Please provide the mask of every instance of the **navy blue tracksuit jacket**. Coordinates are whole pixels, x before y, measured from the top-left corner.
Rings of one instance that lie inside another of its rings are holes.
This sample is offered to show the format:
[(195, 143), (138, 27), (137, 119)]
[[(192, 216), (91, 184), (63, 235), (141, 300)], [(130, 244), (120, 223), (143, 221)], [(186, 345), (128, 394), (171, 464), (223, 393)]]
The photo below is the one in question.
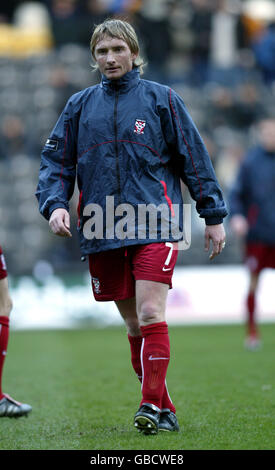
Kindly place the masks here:
[[(188, 186), (191, 196), (196, 202), (196, 208), (200, 217), (205, 218), (208, 225), (221, 223), (227, 213), (221, 190), (216, 178), (211, 161), (204, 144), (182, 100), (175, 92), (164, 85), (141, 79), (137, 67), (117, 81), (112, 81), (103, 76), (101, 83), (72, 95), (44, 147), (42, 154), (39, 182), (36, 194), (41, 214), (48, 220), (54, 209), (59, 208), (69, 209), (69, 201), (73, 193), (76, 178), (80, 194), (78, 211), (79, 215), (78, 227), (82, 255), (118, 248), (122, 246), (160, 241), (161, 220), (158, 219), (157, 239), (126, 238), (122, 240), (116, 237), (87, 239), (83, 232), (84, 226), (89, 217), (84, 209), (90, 204), (96, 204), (102, 208), (105, 222), (106, 210), (106, 196), (113, 197), (115, 208), (122, 204), (129, 204), (136, 209), (139, 204), (167, 205), (173, 223), (174, 207), (182, 208), (183, 204), (180, 185), (180, 178)], [(169, 234), (164, 241), (175, 241), (174, 237)]]
[(275, 245), (275, 152), (268, 152), (260, 145), (250, 149), (244, 159), (239, 169), (236, 180), (229, 194), (229, 201), (230, 215), (241, 214), (247, 218), (249, 225), (249, 230), (247, 236), (247, 241), (260, 242), (267, 244)]

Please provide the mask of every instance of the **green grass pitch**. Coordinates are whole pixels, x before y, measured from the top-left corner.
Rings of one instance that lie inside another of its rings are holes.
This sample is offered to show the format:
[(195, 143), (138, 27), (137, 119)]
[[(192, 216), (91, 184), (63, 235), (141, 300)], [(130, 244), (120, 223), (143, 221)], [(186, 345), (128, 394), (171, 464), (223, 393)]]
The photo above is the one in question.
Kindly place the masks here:
[(9, 347), (3, 378), (4, 391), (21, 401), (29, 402), (34, 409), (28, 418), (12, 419), (0, 418), (0, 449), (11, 450), (120, 450), (137, 449), (142, 450), (275, 449), (274, 431), (275, 427), (275, 363), (274, 358), (275, 324), (261, 325), (263, 348), (255, 353), (243, 349), (244, 328), (238, 325), (170, 327), (171, 357), (167, 379), (170, 394), (176, 406), (181, 432), (173, 434), (160, 433), (156, 436), (143, 436), (133, 428), (133, 418), (140, 401), (140, 385), (131, 367), (128, 341), (123, 327), (100, 329), (49, 331), (11, 331)]

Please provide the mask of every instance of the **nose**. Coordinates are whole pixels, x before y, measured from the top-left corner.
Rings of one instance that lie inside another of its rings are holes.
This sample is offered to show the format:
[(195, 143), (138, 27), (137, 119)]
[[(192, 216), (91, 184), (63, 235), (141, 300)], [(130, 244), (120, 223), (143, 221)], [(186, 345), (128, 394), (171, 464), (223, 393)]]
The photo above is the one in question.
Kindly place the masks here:
[(115, 60), (114, 55), (112, 51), (108, 51), (107, 56), (107, 63), (109, 63), (110, 64), (115, 62)]

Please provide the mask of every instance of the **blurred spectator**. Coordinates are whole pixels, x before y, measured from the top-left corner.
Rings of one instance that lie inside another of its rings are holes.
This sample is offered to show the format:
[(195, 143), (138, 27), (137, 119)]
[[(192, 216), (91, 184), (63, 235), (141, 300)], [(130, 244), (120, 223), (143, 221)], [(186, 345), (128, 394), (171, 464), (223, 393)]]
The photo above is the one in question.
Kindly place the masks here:
[(136, 25), (142, 40), (145, 57), (148, 61), (148, 64), (145, 70), (146, 77), (152, 80), (156, 80), (161, 82), (166, 81), (168, 71), (167, 68), (167, 62), (172, 50), (171, 30), (170, 29), (169, 16), (170, 9), (174, 2), (171, 0), (143, 0), (141, 7), (136, 18)]
[(270, 24), (258, 38), (254, 41), (252, 45), (255, 55), (257, 64), (259, 67), (262, 73), (264, 81), (267, 85), (272, 85), (275, 81), (275, 17), (274, 22)]
[(213, 5), (211, 6), (210, 0), (191, 0), (192, 8), (190, 24), (189, 26), (193, 37), (191, 51), (191, 59), (192, 69), (190, 79), (191, 84), (199, 85), (204, 84), (208, 79), (210, 51), (210, 44), (212, 21)]
[(235, 127), (239, 129), (244, 129), (248, 128), (254, 124), (264, 112), (264, 108), (262, 96), (259, 85), (257, 83), (249, 82), (240, 83), (236, 88), (235, 93), (235, 108), (236, 106)]
[(76, 43), (86, 45), (87, 36), (85, 30), (86, 26), (86, 22), (84, 22), (85, 17), (83, 9), (77, 0), (50, 0), (49, 9), (51, 18), (52, 30), (54, 38), (55, 46), (59, 47), (64, 44), (71, 43)]
[(232, 187), (233, 181), (243, 158), (244, 150), (245, 150), (244, 145), (240, 138), (235, 133), (230, 133), (228, 139), (225, 138), (219, 151), (218, 155), (216, 159), (215, 169), (221, 185), (227, 198), (229, 191)]
[(244, 30), (238, 10), (233, 3), (228, 0), (216, 0), (216, 8), (212, 15), (210, 39), (210, 75), (209, 79), (216, 81), (221, 84), (232, 85), (240, 79), (239, 74), (239, 50), (244, 47), (245, 43), (244, 36)]
[(0, 138), (0, 159), (7, 159), (14, 155), (26, 153), (30, 156), (33, 156), (35, 153), (35, 140), (33, 135), (28, 136), (26, 131), (26, 127), (23, 120), (19, 116), (13, 115), (7, 115), (2, 119)]
[(89, 33), (89, 39), (91, 38), (93, 26), (96, 24), (100, 23), (101, 20), (104, 20), (109, 13), (109, 9), (108, 6), (109, 2), (98, 0), (86, 0), (85, 5), (85, 9), (88, 19), (91, 24), (90, 30)]
[(235, 125), (237, 114), (235, 105), (234, 100), (234, 90), (220, 85), (216, 85), (209, 91), (210, 107), (208, 117), (208, 123), (213, 129), (222, 126), (227, 126), (231, 127)]
[(261, 271), (266, 268), (275, 268), (275, 193), (274, 189), (275, 179), (275, 117), (265, 117), (259, 121), (258, 130), (258, 144), (249, 150), (241, 165), (230, 195), (229, 202), (231, 217), (231, 226), (234, 233), (240, 238), (245, 240), (245, 260), (250, 278), (246, 302), (247, 308), (247, 315), (246, 319), (247, 331), (246, 346), (251, 349), (257, 348), (260, 344), (259, 333), (255, 316), (256, 308), (256, 297)]
[(69, 75), (65, 67), (61, 64), (57, 64), (57, 65), (53, 67), (49, 73), (48, 84), (54, 92), (55, 100), (55, 109), (58, 114), (63, 110), (65, 104), (71, 95), (80, 90), (72, 84), (69, 78)]
[(84, 16), (81, 21), (83, 30), (82, 39), (82, 43), (88, 48), (92, 34), (93, 29), (95, 25), (102, 23), (110, 14), (110, 6), (111, 0), (86, 0), (83, 6), (84, 12)]
[(262, 113), (264, 108), (262, 101), (262, 97), (255, 83), (245, 82), (239, 84), (235, 89), (219, 85), (212, 87), (209, 94), (210, 104), (210, 109), (208, 115), (208, 122), (212, 128), (216, 128), (220, 126), (227, 126), (238, 130), (242, 129), (244, 130), (251, 126), (259, 117)]

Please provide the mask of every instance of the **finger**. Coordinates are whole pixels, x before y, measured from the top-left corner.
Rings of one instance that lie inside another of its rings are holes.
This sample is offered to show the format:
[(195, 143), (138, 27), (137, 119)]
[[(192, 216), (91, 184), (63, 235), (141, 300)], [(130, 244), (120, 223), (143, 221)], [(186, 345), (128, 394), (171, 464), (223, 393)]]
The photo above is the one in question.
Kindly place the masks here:
[(212, 251), (210, 256), (209, 257), (210, 260), (214, 259), (217, 254), (218, 253), (216, 253), (213, 251)]
[(59, 229), (56, 233), (57, 235), (62, 236), (71, 237), (72, 235), (70, 231), (65, 225), (64, 223), (63, 225), (59, 227)]
[(220, 252), (223, 252), (221, 251), (225, 248), (226, 242), (225, 244), (225, 240), (224, 240), (220, 242)]
[(70, 231), (65, 228), (62, 229), (58, 232), (56, 234), (63, 237), (72, 237), (72, 235)]
[(209, 251), (210, 244), (210, 240), (208, 235), (205, 235), (205, 243), (204, 245), (205, 251)]
[(53, 219), (50, 224), (51, 230), (52, 230), (54, 234), (64, 237), (64, 236), (71, 237), (72, 235), (71, 233), (65, 225), (62, 220), (58, 219)]
[(214, 258), (221, 253), (225, 246), (225, 242), (224, 240), (220, 242), (213, 242), (213, 250), (209, 258), (212, 260)]
[(66, 236), (72, 237), (72, 235), (70, 231), (70, 215), (67, 213), (66, 212), (64, 219), (64, 227)]
[(209, 257), (210, 261), (211, 260), (220, 253), (220, 244), (218, 242), (214, 242), (212, 239), (212, 246), (213, 246), (211, 254)]

